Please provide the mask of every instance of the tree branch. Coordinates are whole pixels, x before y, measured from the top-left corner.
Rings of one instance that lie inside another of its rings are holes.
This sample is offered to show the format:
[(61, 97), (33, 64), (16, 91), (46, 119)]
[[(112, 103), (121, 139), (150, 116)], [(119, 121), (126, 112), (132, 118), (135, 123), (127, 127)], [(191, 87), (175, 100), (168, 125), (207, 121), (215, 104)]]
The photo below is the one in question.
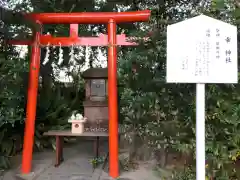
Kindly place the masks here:
[(0, 5), (0, 20), (4, 22), (4, 24), (22, 24), (27, 26), (33, 30), (34, 31), (40, 31), (41, 27), (39, 24), (29, 19), (26, 19), (24, 15), (24, 13), (18, 12), (13, 11), (2, 7)]

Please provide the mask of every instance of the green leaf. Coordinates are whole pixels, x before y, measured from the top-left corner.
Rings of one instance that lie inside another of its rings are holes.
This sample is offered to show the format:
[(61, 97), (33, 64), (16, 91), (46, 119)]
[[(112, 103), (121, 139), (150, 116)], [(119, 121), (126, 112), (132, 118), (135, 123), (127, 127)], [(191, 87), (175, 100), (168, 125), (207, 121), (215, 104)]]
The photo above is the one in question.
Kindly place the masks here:
[(217, 10), (221, 10), (225, 9), (225, 1), (223, 0), (212, 0), (211, 3), (212, 1), (211, 7), (212, 5), (212, 9)]
[(239, 19), (240, 17), (240, 8), (236, 8), (234, 12), (233, 10), (233, 16), (237, 19)]

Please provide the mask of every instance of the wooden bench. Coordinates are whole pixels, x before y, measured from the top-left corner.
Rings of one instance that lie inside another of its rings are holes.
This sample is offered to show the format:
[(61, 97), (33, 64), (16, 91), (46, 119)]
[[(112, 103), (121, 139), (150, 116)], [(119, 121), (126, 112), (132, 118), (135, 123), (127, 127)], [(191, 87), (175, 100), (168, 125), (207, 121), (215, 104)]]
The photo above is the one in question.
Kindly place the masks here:
[(74, 134), (70, 131), (72, 130), (52, 130), (47, 132), (46, 132), (42, 135), (47, 136), (55, 136), (56, 138), (56, 158), (55, 167), (57, 167), (64, 161), (63, 154), (63, 138), (66, 137), (71, 137), (69, 136), (76, 137), (92, 137), (96, 138), (95, 143), (95, 157), (98, 158), (99, 156), (99, 141), (100, 137), (108, 137), (108, 132), (93, 132), (85, 131), (84, 133), (80, 134)]

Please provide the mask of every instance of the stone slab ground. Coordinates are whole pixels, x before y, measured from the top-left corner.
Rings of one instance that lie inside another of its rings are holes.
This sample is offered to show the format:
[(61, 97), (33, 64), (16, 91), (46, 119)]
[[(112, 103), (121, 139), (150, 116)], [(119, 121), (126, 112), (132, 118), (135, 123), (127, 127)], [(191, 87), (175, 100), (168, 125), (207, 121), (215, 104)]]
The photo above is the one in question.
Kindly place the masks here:
[[(1, 180), (18, 180), (22, 179), (26, 180), (112, 180), (105, 171), (103, 171), (101, 165), (99, 168), (93, 169), (90, 160), (94, 157), (93, 144), (91, 141), (80, 141), (77, 144), (64, 148), (64, 157), (65, 161), (58, 167), (54, 167), (54, 160), (55, 154), (53, 151), (39, 152), (34, 154), (32, 163), (33, 167), (33, 171), (30, 175), (26, 176), (21, 176), (20, 172), (21, 166), (21, 156), (16, 156), (14, 162), (15, 164), (12, 169), (4, 173)], [(138, 170), (127, 172), (123, 172), (119, 178), (116, 179), (120, 180), (159, 180), (159, 178), (154, 175), (153, 171), (144, 165), (142, 165)], [(108, 147), (107, 142), (102, 144), (101, 151), (100, 155), (105, 155), (107, 151)]]

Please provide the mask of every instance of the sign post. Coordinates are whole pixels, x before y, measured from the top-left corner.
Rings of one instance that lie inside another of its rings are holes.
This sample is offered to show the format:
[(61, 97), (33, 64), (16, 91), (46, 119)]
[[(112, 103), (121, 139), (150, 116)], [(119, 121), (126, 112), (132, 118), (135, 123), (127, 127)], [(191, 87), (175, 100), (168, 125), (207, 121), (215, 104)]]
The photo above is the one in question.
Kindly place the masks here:
[(197, 159), (196, 163), (197, 175), (196, 174), (197, 180), (203, 179), (202, 180), (206, 179), (205, 178), (205, 154), (205, 84), (200, 83), (202, 84), (196, 84), (196, 159)]
[(167, 83), (196, 83), (196, 173), (196, 179), (201, 180), (205, 179), (205, 100), (205, 84), (210, 83), (238, 83), (238, 70), (237, 39), (237, 27), (204, 15), (199, 15), (199, 16), (168, 26), (167, 31)]

